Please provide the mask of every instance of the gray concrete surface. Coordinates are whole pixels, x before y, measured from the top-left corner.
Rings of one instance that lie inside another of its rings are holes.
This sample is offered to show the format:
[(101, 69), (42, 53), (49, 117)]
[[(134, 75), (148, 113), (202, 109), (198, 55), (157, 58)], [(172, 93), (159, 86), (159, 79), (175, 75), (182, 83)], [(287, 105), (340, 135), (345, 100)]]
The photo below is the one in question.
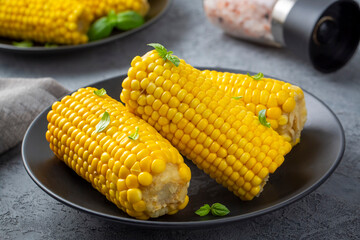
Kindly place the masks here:
[(204, 16), (201, 1), (185, 0), (175, 0), (166, 15), (154, 25), (138, 33), (121, 40), (95, 48), (68, 54), (59, 54), (36, 56), (6, 53), (0, 52), (0, 77), (53, 77), (69, 89), (73, 89), (126, 72), (132, 58), (147, 51), (146, 43), (158, 42), (163, 44), (189, 63), (196, 66), (224, 67), (265, 73), (294, 83), (309, 91), (324, 101), (338, 116), (345, 130), (347, 143), (345, 154), (341, 163), (332, 176), (315, 191), (297, 202), (274, 212), (252, 219), (226, 225), (216, 229), (182, 230), (169, 230), (165, 231), (134, 228), (105, 220), (75, 210), (60, 203), (38, 188), (26, 173), (21, 160), (20, 145), (0, 156), (0, 239), (158, 239), (333, 239), (360, 239), (360, 152), (359, 148), (360, 136), (360, 52), (359, 50), (346, 67), (333, 74), (322, 74), (313, 69), (309, 63), (302, 61), (285, 49), (275, 49), (237, 40), (226, 35), (209, 23)]

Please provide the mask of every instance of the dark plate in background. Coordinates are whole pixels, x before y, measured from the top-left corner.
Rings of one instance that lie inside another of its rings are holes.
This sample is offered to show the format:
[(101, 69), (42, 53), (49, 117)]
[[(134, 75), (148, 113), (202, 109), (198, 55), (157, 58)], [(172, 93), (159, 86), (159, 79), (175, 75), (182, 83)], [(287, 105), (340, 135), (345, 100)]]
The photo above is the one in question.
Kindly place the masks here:
[[(24, 138), (22, 148), (22, 154), (25, 167), (30, 176), (43, 190), (56, 199), (76, 209), (125, 224), (156, 228), (186, 228), (207, 227), (250, 218), (275, 210), (294, 202), (317, 188), (328, 178), (338, 165), (344, 153), (345, 141), (343, 129), (335, 114), (322, 102), (311, 94), (305, 91), (305, 95), (308, 112), (308, 120), (302, 133), (301, 142), (287, 155), (284, 163), (271, 177), (260, 196), (249, 202), (243, 202), (233, 194), (206, 175), (187, 159), (186, 161), (192, 172), (192, 177), (189, 189), (190, 202), (185, 209), (174, 215), (168, 215), (145, 221), (132, 218), (120, 210), (72, 170), (54, 156), (45, 138), (45, 133), (47, 129), (47, 123), (46, 116), (50, 107), (39, 115), (30, 126)], [(216, 202), (224, 204), (230, 209), (231, 213), (224, 217), (216, 217), (210, 216), (200, 217), (193, 213), (201, 206), (206, 203), (211, 204)], [(98, 88), (105, 88), (110, 96), (118, 100), (122, 81), (126, 76), (122, 75), (91, 85)], [(242, 71), (217, 68), (213, 70), (246, 73)]]
[(112, 34), (108, 37), (100, 40), (78, 45), (64, 45), (56, 47), (52, 47), (48, 48), (41, 46), (36, 46), (27, 48), (17, 47), (12, 45), (13, 40), (1, 37), (0, 38), (0, 50), (23, 53), (44, 53), (67, 52), (87, 48), (103, 44), (114, 41), (118, 39), (123, 38), (129, 35), (139, 31), (147, 27), (153, 23), (157, 20), (164, 14), (171, 4), (172, 0), (148, 0), (150, 5), (149, 11), (145, 19), (146, 21), (141, 27), (127, 31), (122, 31), (114, 30)]

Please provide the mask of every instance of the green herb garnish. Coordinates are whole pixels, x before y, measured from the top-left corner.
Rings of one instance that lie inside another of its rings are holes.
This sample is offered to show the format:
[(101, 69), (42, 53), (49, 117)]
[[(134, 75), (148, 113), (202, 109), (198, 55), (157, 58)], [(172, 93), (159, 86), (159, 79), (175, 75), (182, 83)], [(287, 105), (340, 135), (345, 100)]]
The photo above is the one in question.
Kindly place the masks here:
[(44, 47), (47, 48), (54, 48), (59, 46), (57, 44), (49, 43), (45, 43)]
[(109, 36), (110, 35), (112, 31), (114, 26), (113, 26), (110, 24), (109, 23), (107, 17), (103, 17), (99, 19), (92, 24), (88, 32), (88, 36), (90, 41), (93, 41), (102, 39)]
[(271, 127), (271, 125), (268, 121), (267, 123), (266, 116), (266, 109), (262, 109), (264, 110), (259, 111), (258, 116), (260, 123), (265, 126), (269, 128)]
[(116, 28), (117, 28), (124, 31), (133, 29), (139, 27), (144, 24), (145, 20), (144, 19), (141, 15), (134, 11), (126, 11), (117, 14), (116, 24)]
[(110, 122), (110, 116), (108, 112), (106, 111), (105, 111), (99, 123), (97, 124), (95, 132), (96, 131), (98, 133), (103, 131), (108, 126)]
[(153, 47), (164, 60), (168, 60), (174, 64), (177, 68), (179, 66), (180, 62), (179, 58), (173, 55), (172, 56), (173, 52), (171, 51), (167, 51), (167, 49), (162, 45), (158, 43), (151, 43), (146, 45)]
[(117, 15), (115, 11), (114, 10), (110, 10), (107, 16), (108, 23), (112, 26), (114, 27), (116, 25), (117, 21)]
[(242, 96), (236, 96), (231, 98), (234, 98), (232, 99), (238, 100), (244, 97)]
[(24, 48), (28, 48), (33, 46), (33, 42), (28, 40), (24, 40), (26, 41), (16, 42), (12, 42), (12, 45), (18, 47)]
[(212, 215), (217, 216), (224, 216), (230, 213), (229, 209), (224, 205), (219, 203), (214, 203), (210, 208), (209, 204), (206, 204), (199, 208), (195, 213), (200, 216), (205, 216), (209, 214), (210, 211)]
[(143, 25), (145, 21), (143, 17), (134, 11), (127, 11), (116, 14), (114, 10), (111, 10), (108, 15), (101, 18), (97, 20), (91, 25), (87, 35), (88, 35), (90, 41), (100, 40), (109, 36), (112, 32), (115, 26), (120, 30), (124, 31), (139, 27), (139, 26)]
[(135, 133), (132, 134), (127, 137), (132, 140), (137, 140), (139, 137), (139, 127), (135, 127), (135, 131), (136, 129)]
[(251, 76), (248, 72), (247, 75), (248, 76), (254, 79), (255, 80), (259, 80), (263, 78), (264, 76), (264, 74), (260, 72), (259, 73), (253, 76)]
[(90, 41), (93, 41), (102, 39), (108, 37), (111, 33), (113, 29), (116, 24), (116, 21), (117, 17), (115, 11), (111, 10), (107, 16), (100, 18), (97, 20), (91, 25), (87, 35), (88, 35)]
[(195, 210), (195, 214), (199, 215), (200, 216), (204, 216), (208, 215), (209, 211), (210, 213), (211, 207), (208, 205), (210, 204), (205, 204), (196, 211)]
[(224, 216), (230, 213), (229, 209), (224, 205), (219, 203), (214, 203), (211, 207), (211, 213), (215, 216)]
[(101, 97), (102, 96), (106, 94), (106, 90), (104, 88), (100, 88), (102, 89), (94, 90), (94, 94)]

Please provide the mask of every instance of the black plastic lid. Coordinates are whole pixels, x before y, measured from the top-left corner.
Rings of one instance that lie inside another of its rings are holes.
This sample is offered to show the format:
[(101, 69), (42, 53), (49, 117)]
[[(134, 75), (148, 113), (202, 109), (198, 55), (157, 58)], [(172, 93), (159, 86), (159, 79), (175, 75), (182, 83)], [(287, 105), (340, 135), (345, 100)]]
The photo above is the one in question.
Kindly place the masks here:
[(310, 60), (315, 68), (320, 71), (326, 73), (332, 72), (337, 70), (344, 66), (351, 58), (355, 52), (359, 43), (360, 37), (360, 9), (358, 3), (352, 0), (298, 0), (289, 13), (284, 24), (284, 40), (287, 47), (297, 54)]

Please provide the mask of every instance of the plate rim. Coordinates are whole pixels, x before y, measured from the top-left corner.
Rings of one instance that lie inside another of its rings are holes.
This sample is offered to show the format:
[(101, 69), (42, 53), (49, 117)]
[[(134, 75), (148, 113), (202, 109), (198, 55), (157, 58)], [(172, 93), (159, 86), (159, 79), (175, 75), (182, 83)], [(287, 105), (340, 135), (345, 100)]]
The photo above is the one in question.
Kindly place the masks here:
[[(25, 156), (25, 146), (30, 134), (30, 130), (45, 112), (49, 111), (52, 105), (49, 106), (36, 116), (27, 129), (22, 142), (21, 153), (24, 166), (26, 171), (30, 177), (42, 190), (55, 199), (64, 204), (80, 211), (105, 219), (124, 224), (149, 228), (157, 228), (182, 229), (186, 228), (191, 229), (204, 227), (219, 226), (228, 223), (238, 222), (260, 216), (274, 211), (289, 205), (299, 200), (314, 191), (328, 179), (339, 165), (343, 157), (345, 149), (346, 142), (344, 129), (339, 119), (327, 104), (317, 97), (303, 88), (302, 89), (304, 92), (314, 98), (325, 107), (334, 118), (339, 127), (341, 139), (341, 143), (340, 150), (332, 166), (313, 184), (299, 193), (283, 201), (260, 210), (240, 215), (223, 218), (205, 220), (182, 222), (170, 221), (172, 222), (162, 221), (157, 221), (139, 220), (134, 218), (109, 215), (109, 214), (98, 212), (79, 205), (65, 199), (53, 192), (45, 186), (36, 178), (34, 173), (31, 171)], [(206, 69), (224, 72), (242, 73), (247, 72), (251, 74), (255, 74), (254, 72), (248, 71), (244, 71), (240, 69), (235, 69), (216, 67), (200, 67), (196, 66), (195, 68), (202, 70)], [(108, 78), (83, 86), (80, 88), (97, 85), (107, 81), (113, 81), (120, 78), (124, 78), (128, 75), (125, 73)], [(273, 78), (286, 82), (289, 82), (277, 78)], [(272, 79), (271, 75), (265, 75)], [(57, 99), (60, 100), (63, 96)]]
[(108, 43), (128, 36), (134, 33), (141, 31), (145, 29), (160, 19), (169, 9), (173, 2), (173, 0), (165, 0), (166, 2), (164, 8), (161, 12), (151, 19), (147, 21), (141, 26), (137, 28), (113, 35), (106, 38), (91, 42), (83, 44), (73, 45), (66, 45), (58, 47), (52, 48), (41, 47), (37, 46), (28, 48), (17, 47), (9, 44), (4, 43), (0, 43), (0, 51), (4, 51), (18, 53), (53, 53), (68, 52), (90, 48)]

